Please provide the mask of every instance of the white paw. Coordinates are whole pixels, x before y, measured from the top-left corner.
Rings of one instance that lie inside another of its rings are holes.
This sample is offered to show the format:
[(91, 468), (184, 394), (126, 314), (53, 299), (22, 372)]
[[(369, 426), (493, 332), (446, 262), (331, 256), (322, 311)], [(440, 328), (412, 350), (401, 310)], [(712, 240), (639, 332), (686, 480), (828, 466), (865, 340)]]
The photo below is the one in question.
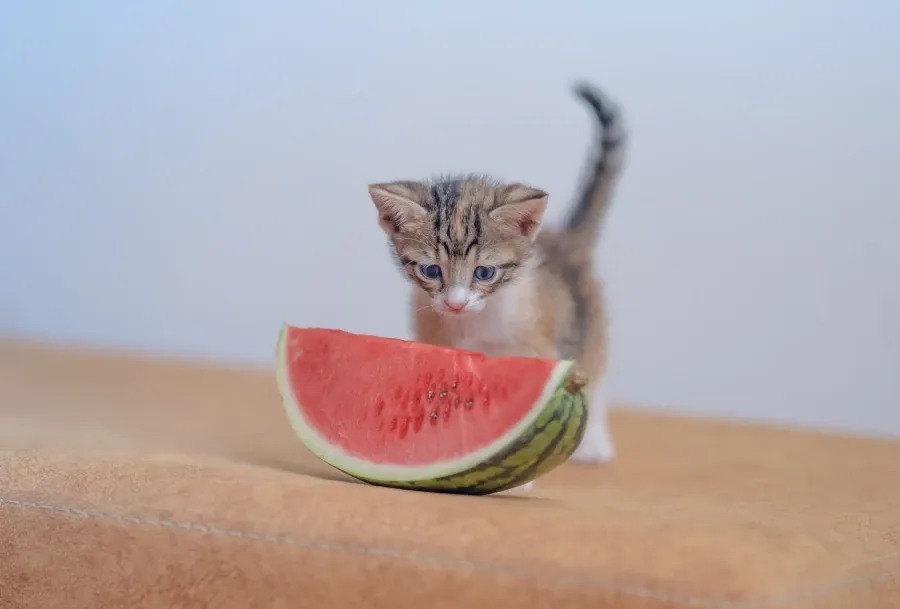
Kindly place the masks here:
[(521, 491), (525, 492), (529, 491), (534, 487), (535, 483), (535, 481), (530, 481), (522, 485), (521, 485), (510, 490), (517, 491)]
[(607, 463), (612, 461), (615, 456), (615, 449), (607, 429), (605, 421), (601, 421), (600, 424), (592, 425), (589, 423), (585, 432), (582, 442), (570, 458), (570, 461), (578, 463)]
[(615, 458), (615, 449), (608, 426), (606, 406), (602, 390), (598, 389), (592, 397), (589, 417), (584, 436), (579, 446), (570, 458), (570, 461), (578, 463), (609, 463)]

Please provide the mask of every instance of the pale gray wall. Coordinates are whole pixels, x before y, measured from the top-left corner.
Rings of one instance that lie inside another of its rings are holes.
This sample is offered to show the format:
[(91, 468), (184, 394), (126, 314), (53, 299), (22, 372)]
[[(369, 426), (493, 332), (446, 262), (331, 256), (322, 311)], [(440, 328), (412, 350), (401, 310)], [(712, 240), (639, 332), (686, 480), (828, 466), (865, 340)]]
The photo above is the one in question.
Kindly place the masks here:
[(588, 115), (568, 93), (573, 77), (586, 77), (602, 85), (625, 106), (633, 136), (631, 160), (599, 255), (609, 283), (614, 347), (610, 392), (618, 399), (694, 410), (900, 434), (900, 4), (896, 0), (576, 2), (304, 2), (39, 0), (5, 4), (0, 32), (0, 332), (269, 363), (280, 321), (407, 337), (405, 287), (392, 267), (366, 193), (365, 183), (452, 170), (485, 171), (545, 187), (558, 214), (573, 191), (590, 138)]

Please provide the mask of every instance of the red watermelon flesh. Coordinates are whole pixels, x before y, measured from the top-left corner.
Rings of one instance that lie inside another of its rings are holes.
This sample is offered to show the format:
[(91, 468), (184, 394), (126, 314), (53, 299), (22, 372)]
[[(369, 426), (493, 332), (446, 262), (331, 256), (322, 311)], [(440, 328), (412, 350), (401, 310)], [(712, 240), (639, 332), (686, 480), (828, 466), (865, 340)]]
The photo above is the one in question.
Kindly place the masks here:
[(292, 396), (295, 413), (289, 412), (296, 431), (314, 446), (336, 459), (340, 453), (360, 463), (416, 468), (461, 458), (495, 444), (528, 417), (569, 367), (556, 360), (533, 358), (490, 358), (478, 353), (395, 339), (355, 334), (338, 330), (284, 326), (279, 344), (279, 376), (283, 394)]

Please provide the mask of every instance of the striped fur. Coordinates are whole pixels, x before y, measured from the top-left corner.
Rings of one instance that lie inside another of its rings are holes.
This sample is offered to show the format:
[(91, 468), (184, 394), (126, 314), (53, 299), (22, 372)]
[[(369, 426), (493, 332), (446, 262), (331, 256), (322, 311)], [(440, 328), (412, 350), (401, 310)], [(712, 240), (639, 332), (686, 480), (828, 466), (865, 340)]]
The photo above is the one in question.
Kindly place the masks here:
[(625, 138), (619, 113), (601, 93), (585, 85), (577, 85), (575, 94), (589, 106), (599, 128), (597, 148), (580, 192), (562, 227), (541, 229), (548, 196), (543, 190), (519, 183), (507, 184), (482, 175), (450, 175), (424, 181), (404, 181), (369, 185), (369, 191), (399, 267), (418, 288), (413, 290), (414, 339), (424, 342), (474, 350), (493, 355), (532, 356), (573, 359), (591, 382), (586, 393), (591, 396), (591, 416), (582, 446), (572, 459), (584, 461), (605, 461), (613, 457), (600, 390), (606, 367), (606, 325), (602, 287), (593, 269), (593, 254), (623, 163)]

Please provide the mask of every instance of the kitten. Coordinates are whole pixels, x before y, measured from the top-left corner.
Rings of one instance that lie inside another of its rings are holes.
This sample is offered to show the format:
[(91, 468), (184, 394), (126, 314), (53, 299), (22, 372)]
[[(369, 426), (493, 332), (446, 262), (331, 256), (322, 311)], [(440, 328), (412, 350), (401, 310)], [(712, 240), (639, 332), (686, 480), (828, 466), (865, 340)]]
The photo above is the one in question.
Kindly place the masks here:
[(379, 224), (391, 241), (393, 253), (403, 272), (415, 286), (412, 297), (414, 337), (417, 341), (481, 352), (491, 356), (531, 356), (575, 360), (581, 372), (589, 378), (587, 390), (591, 411), (584, 438), (571, 460), (578, 462), (607, 462), (614, 457), (602, 387), (607, 358), (606, 322), (601, 282), (593, 271), (593, 253), (623, 162), (625, 138), (620, 115), (601, 92), (580, 84), (575, 92), (589, 106), (600, 127), (596, 154), (576, 203), (560, 229), (541, 229), (548, 193), (521, 183), (507, 184), (479, 175), (449, 176), (427, 181), (402, 181), (369, 185), (369, 192), (378, 212)]

